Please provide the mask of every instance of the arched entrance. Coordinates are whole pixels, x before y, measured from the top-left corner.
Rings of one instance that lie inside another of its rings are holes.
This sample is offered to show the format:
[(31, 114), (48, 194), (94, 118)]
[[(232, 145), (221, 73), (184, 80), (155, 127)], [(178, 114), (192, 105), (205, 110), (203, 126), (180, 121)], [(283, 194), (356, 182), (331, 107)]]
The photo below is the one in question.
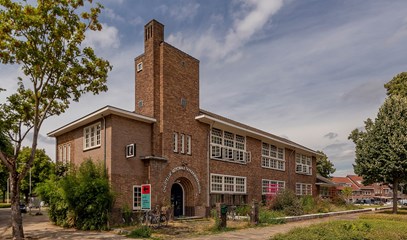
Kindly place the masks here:
[(179, 183), (174, 183), (171, 188), (171, 205), (173, 206), (174, 210), (174, 217), (184, 216), (184, 190), (181, 184)]

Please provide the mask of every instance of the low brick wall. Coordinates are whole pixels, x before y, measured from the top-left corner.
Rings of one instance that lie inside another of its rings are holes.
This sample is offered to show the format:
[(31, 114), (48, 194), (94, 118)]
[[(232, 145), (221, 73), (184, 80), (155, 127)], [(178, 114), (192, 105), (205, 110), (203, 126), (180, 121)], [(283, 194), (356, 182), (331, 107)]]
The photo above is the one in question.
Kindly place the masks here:
[(321, 218), (335, 216), (341, 215), (358, 213), (376, 211), (391, 209), (393, 208), (391, 207), (384, 207), (380, 208), (371, 208), (363, 209), (351, 210), (336, 212), (323, 213), (311, 214), (297, 216), (293, 216), (274, 218), (277, 220), (283, 220), (286, 222), (291, 222), (300, 221), (304, 220)]

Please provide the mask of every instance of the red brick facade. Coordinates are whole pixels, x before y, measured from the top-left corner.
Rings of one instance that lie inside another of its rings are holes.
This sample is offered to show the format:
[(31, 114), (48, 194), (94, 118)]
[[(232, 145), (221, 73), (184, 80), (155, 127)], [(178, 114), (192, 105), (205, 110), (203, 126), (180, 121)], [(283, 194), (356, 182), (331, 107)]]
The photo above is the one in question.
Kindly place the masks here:
[[(302, 194), (316, 195), (316, 152), (293, 142), (203, 110), (199, 109), (199, 61), (169, 44), (164, 42), (164, 26), (153, 19), (145, 27), (145, 49), (143, 54), (135, 58), (135, 112), (129, 112), (109, 106), (56, 130), (48, 135), (57, 137), (57, 160), (61, 161), (59, 150), (62, 145), (70, 142), (69, 160), (77, 165), (87, 157), (105, 162), (116, 195), (115, 208), (119, 209), (126, 205), (133, 206), (133, 185), (151, 184), (152, 206), (175, 205), (180, 204), (181, 208), (175, 215), (190, 215), (204, 216), (213, 203), (221, 201), (231, 204), (239, 204), (262, 200), (262, 179), (284, 182), (284, 187)], [(86, 133), (84, 129), (99, 121), (100, 125), (100, 145), (88, 150), (84, 150)], [(263, 167), (262, 145), (266, 142), (277, 159), (279, 157), (280, 170)], [(213, 128), (218, 129), (225, 135), (218, 147), (211, 136)], [(128, 144), (136, 144), (136, 153), (134, 157), (126, 158), (125, 149)], [(298, 173), (296, 161), (301, 162), (301, 156), (305, 168), (298, 168), (306, 174)], [(174, 133), (177, 137), (177, 151), (174, 151)], [(232, 136), (232, 142), (227, 142), (227, 136)], [(219, 157), (215, 157), (214, 151), (218, 151)], [(303, 184), (302, 188), (298, 188), (299, 183)], [(186, 145), (190, 145), (190, 154)], [(216, 184), (217, 180), (225, 182)]]

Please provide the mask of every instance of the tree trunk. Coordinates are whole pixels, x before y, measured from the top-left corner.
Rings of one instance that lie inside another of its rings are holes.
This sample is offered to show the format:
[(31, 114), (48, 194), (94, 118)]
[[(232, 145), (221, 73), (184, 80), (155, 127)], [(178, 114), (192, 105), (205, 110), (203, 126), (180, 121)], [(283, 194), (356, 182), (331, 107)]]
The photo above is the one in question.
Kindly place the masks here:
[(24, 237), (24, 233), (23, 229), (22, 218), (19, 203), (20, 205), (20, 200), (18, 178), (18, 174), (14, 173), (11, 178), (11, 215), (12, 233), (13, 239), (18, 240), (23, 239)]
[(393, 214), (397, 214), (397, 210), (398, 194), (398, 180), (394, 180), (393, 183)]

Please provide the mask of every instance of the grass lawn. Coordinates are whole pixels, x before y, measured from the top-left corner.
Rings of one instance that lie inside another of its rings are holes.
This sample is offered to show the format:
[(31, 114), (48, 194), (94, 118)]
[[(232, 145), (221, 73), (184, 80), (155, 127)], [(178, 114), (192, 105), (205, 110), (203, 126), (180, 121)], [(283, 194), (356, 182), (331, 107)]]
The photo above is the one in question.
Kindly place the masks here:
[(289, 240), (300, 239), (305, 240), (309, 239), (316, 240), (332, 240), (330, 239), (346, 240), (350, 239), (357, 240), (386, 240), (390, 239), (395, 240), (407, 239), (407, 209), (399, 210), (399, 214), (394, 215), (389, 211), (373, 214), (366, 214), (361, 216), (359, 220), (345, 221), (334, 221), (315, 225), (305, 228), (298, 228), (293, 230), (286, 234), (280, 234), (270, 239), (273, 240)]
[(7, 208), (11, 207), (11, 204), (9, 203), (0, 203), (0, 208)]

